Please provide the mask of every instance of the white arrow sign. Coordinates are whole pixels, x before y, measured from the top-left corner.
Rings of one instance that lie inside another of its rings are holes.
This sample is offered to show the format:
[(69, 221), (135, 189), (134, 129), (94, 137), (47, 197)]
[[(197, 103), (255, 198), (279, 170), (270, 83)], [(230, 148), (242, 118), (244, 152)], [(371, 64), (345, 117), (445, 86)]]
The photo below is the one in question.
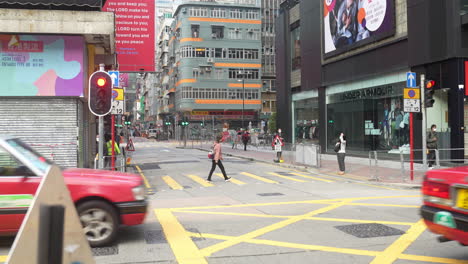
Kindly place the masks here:
[(109, 75), (110, 75), (113, 81), (113, 86), (115, 87), (119, 87), (119, 71), (109, 71)]

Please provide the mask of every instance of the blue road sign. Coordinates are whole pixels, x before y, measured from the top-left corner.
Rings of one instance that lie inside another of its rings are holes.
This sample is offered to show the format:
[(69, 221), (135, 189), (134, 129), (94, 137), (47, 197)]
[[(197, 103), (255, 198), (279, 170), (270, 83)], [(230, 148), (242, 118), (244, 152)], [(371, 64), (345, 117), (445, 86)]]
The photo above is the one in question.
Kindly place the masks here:
[(411, 88), (416, 87), (416, 73), (414, 72), (407, 72), (407, 77), (406, 86), (407, 88)]
[(110, 71), (108, 72), (111, 77), (113, 81), (113, 86), (115, 87), (119, 87), (119, 71)]

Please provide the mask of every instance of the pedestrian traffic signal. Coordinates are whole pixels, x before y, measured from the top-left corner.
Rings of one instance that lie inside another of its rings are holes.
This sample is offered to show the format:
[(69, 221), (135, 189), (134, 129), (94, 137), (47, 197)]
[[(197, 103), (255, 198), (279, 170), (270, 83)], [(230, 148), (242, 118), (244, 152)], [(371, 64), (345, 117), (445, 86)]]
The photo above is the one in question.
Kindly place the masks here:
[(189, 124), (189, 122), (187, 121), (182, 121), (181, 124), (183, 126), (188, 126)]
[(425, 83), (425, 90), (424, 88), (425, 98), (424, 105), (426, 108), (433, 107), (433, 105), (435, 101), (433, 98), (434, 92), (435, 81), (431, 80), (427, 80)]
[(111, 110), (112, 102), (112, 79), (110, 75), (106, 72), (102, 71), (97, 71), (92, 74), (89, 79), (89, 99), (88, 103), (90, 111), (95, 115), (100, 116), (104, 116), (108, 114)]
[(166, 127), (167, 126), (170, 126), (171, 124), (171, 122), (165, 122)]
[(124, 124), (127, 125), (131, 125), (131, 122), (129, 121), (125, 121)]
[(204, 122), (201, 122), (200, 125), (202, 127), (204, 127)]

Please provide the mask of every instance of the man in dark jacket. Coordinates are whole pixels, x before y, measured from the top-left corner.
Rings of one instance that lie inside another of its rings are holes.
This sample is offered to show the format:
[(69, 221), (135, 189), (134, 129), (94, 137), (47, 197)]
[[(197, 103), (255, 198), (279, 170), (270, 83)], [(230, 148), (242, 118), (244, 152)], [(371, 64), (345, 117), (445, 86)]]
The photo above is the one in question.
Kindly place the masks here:
[(250, 139), (250, 134), (246, 129), (242, 135), (242, 141), (244, 145), (244, 151), (248, 150), (247, 149), (247, 145)]
[(428, 133), (426, 143), (427, 141), (427, 144), (428, 154), (427, 154), (429, 169), (430, 167), (431, 169), (435, 162), (436, 154), (435, 152), (438, 147), (437, 143), (438, 139), (438, 136), (436, 131), (437, 127), (434, 123), (431, 127), (431, 131)]

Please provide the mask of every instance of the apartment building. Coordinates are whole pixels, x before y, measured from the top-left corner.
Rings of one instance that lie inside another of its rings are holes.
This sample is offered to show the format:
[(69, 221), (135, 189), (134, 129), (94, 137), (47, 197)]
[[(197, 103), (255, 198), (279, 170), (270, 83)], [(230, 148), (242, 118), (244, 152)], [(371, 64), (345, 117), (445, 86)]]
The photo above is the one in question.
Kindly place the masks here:
[(255, 0), (232, 0), (223, 2), (219, 1), (187, 1), (178, 6), (174, 14), (174, 21), (172, 25), (172, 35), (169, 41), (169, 66), (166, 74), (168, 81), (168, 108), (174, 107), (174, 123), (184, 117), (191, 121), (190, 127), (195, 130), (201, 126), (214, 125), (218, 128), (228, 125), (232, 128), (247, 127), (250, 123), (253, 127), (257, 124), (262, 104), (261, 98), (262, 84), (262, 55), (261, 16), (260, 7)]

